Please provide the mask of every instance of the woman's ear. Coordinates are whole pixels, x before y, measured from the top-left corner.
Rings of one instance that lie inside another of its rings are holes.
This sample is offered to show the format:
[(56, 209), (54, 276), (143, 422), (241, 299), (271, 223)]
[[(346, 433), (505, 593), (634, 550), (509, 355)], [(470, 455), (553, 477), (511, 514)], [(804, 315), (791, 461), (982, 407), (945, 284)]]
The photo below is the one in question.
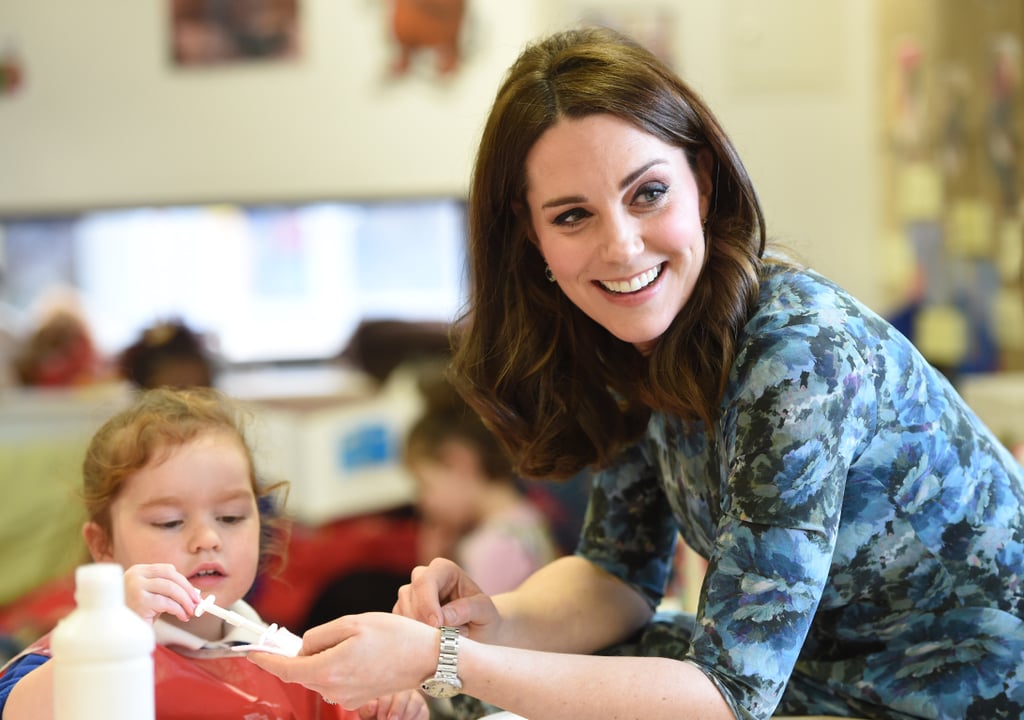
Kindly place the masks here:
[(700, 197), (700, 212), (702, 220), (706, 222), (714, 189), (714, 184), (713, 180), (715, 167), (715, 157), (711, 149), (704, 147), (698, 153), (697, 158), (695, 179)]
[(96, 523), (92, 521), (87, 521), (83, 527), (83, 536), (90, 553), (94, 562), (103, 562), (112, 560), (112, 545), (106, 532)]
[(513, 213), (531, 243), (539, 249), (539, 243), (537, 238), (531, 221), (529, 209), (525, 202), (518, 200), (512, 200), (511, 205)]

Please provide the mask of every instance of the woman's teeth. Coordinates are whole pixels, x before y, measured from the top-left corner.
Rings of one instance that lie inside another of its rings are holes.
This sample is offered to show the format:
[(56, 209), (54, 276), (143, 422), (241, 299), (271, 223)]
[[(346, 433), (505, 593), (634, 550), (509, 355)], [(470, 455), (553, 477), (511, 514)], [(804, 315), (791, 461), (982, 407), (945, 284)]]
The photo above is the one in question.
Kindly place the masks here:
[(628, 280), (622, 281), (599, 281), (604, 288), (612, 292), (621, 294), (635, 292), (651, 284), (660, 274), (661, 266), (659, 265), (648, 270)]

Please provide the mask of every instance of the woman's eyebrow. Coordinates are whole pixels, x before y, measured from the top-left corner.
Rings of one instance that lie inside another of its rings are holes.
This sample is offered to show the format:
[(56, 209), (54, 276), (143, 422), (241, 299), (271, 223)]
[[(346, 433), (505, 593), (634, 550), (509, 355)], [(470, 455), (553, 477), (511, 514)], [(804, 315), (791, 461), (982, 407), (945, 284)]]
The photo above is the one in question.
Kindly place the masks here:
[(543, 204), (542, 208), (546, 209), (547, 208), (556, 207), (565, 205), (586, 202), (586, 197), (578, 195), (574, 195), (572, 196), (567, 196), (553, 199)]
[(632, 172), (621, 181), (619, 186), (620, 190), (624, 190), (627, 188), (648, 170), (657, 165), (666, 163), (667, 161), (663, 159), (655, 159), (645, 164)]
[[(619, 189), (624, 190), (627, 188), (641, 176), (652, 167), (668, 161), (661, 159), (655, 159), (645, 164), (628, 174), (619, 184)], [(579, 195), (571, 195), (553, 199), (544, 203), (541, 208), (548, 208), (561, 206), (571, 204), (586, 202), (586, 197)]]

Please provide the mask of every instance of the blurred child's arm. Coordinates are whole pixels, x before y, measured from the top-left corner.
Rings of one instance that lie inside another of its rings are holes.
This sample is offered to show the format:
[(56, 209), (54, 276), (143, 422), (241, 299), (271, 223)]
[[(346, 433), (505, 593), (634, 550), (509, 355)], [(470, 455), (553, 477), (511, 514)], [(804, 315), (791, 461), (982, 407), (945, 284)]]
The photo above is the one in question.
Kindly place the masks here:
[(11, 689), (3, 709), (2, 720), (52, 720), (54, 715), (53, 702), (53, 666), (51, 662), (45, 662), (20, 678)]
[(358, 713), (361, 720), (428, 720), (430, 713), (425, 699), (419, 691), (405, 691), (388, 697), (377, 699), (360, 708)]
[(455, 560), (455, 548), (462, 533), (460, 529), (423, 517), (418, 527), (417, 544), (417, 564), (427, 565), (433, 558), (442, 557)]
[(160, 614), (167, 613), (187, 622), (192, 616), (201, 597), (199, 591), (171, 564), (137, 564), (128, 568), (124, 576), (126, 605), (144, 619), (151, 623), (155, 621)]

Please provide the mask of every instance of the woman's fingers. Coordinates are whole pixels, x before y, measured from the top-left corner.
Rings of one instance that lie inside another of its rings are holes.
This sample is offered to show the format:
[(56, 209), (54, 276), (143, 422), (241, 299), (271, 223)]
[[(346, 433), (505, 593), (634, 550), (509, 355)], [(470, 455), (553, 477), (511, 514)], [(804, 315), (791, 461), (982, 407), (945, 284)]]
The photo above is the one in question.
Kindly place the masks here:
[(462, 598), (479, 594), (480, 590), (458, 565), (444, 558), (436, 558), (427, 566), (419, 566), (412, 571), (410, 583), (400, 588), (394, 612), (401, 615), (415, 619), (435, 627), (447, 623), (441, 608), (443, 604)]

